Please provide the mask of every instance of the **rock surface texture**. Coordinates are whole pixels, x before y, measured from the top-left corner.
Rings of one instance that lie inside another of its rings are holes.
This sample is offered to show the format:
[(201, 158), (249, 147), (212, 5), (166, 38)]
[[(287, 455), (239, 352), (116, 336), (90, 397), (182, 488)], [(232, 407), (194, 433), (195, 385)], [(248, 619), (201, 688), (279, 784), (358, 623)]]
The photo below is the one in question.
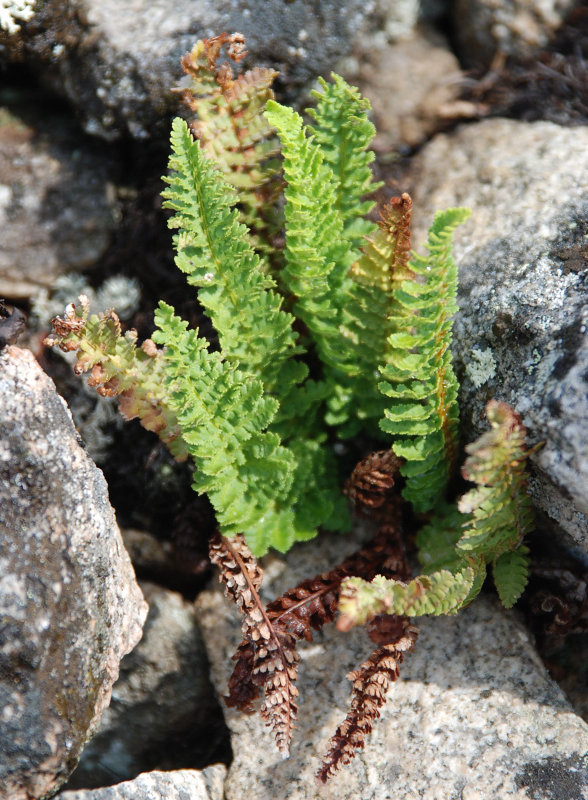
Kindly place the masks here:
[(97, 261), (107, 249), (116, 220), (116, 206), (108, 177), (113, 168), (112, 160), (99, 145), (91, 144), (81, 133), (71, 118), (48, 110), (33, 112), (41, 98), (32, 93), (22, 99), (29, 103), (24, 114), (12, 113), (0, 107), (0, 228), (2, 232), (2, 247), (0, 251), (0, 297), (15, 299), (31, 297), (42, 288), (49, 289), (60, 274), (85, 268)]
[(119, 679), (113, 688), (110, 705), (104, 712), (97, 734), (84, 750), (80, 763), (66, 788), (92, 788), (126, 780), (152, 768), (176, 769), (201, 763), (211, 763), (215, 742), (218, 749), (219, 723), (223, 717), (208, 678), (208, 665), (201, 636), (192, 606), (178, 594), (144, 582), (141, 587), (150, 607), (141, 642), (121, 663)]
[(1, 622), (0, 639), (0, 783), (2, 796), (14, 800), (29, 800), (56, 791), (75, 767), (84, 744), (93, 733), (118, 674), (120, 660), (139, 641), (147, 607), (137, 583), (110, 506), (104, 478), (80, 446), (68, 409), (30, 352), (8, 346), (0, 356), (0, 614)]
[(456, 232), (454, 253), (460, 270), (459, 311), (455, 328), (454, 356), (461, 385), (460, 405), (465, 438), (471, 442), (485, 427), (484, 405), (492, 396), (510, 403), (522, 416), (532, 442), (544, 440), (546, 445), (532, 459), (531, 491), (536, 505), (570, 534), (584, 553), (588, 553), (588, 274), (588, 128), (563, 128), (547, 122), (526, 123), (497, 119), (478, 123), (436, 138), (425, 147), (412, 165), (413, 198), (417, 216), (412, 245), (418, 248), (425, 239), (427, 227), (436, 209), (459, 205), (472, 208), (472, 218)]
[(457, 0), (452, 7), (456, 35), (461, 54), (467, 65), (472, 66), (483, 64), (489, 66), (493, 57), (499, 52), (524, 57), (547, 44), (566, 16), (577, 4), (575, 0)]
[(348, 53), (355, 37), (376, 3), (357, 0), (316, 2), (309, 0), (269, 3), (265, 0), (147, 0), (121, 3), (116, 0), (49, 0), (17, 35), (0, 41), (0, 56), (7, 60), (24, 59), (45, 71), (56, 87), (67, 95), (82, 117), (86, 131), (110, 139), (129, 134), (138, 139), (159, 135), (167, 137), (169, 112), (177, 105), (177, 98), (170, 91), (183, 75), (179, 60), (199, 38), (237, 31), (245, 34), (250, 65), (271, 66), (280, 71), (282, 84), (291, 99), (320, 74), (328, 74), (342, 56)]
[[(290, 759), (283, 761), (259, 715), (248, 716), (227, 708), (225, 715), (231, 731), (234, 757), (225, 786), (225, 800), (240, 800), (244, 797), (319, 800), (357, 798), (364, 800), (439, 800), (480, 800), (488, 798), (544, 799), (542, 786), (553, 790), (549, 797), (582, 799), (587, 788), (588, 726), (572, 712), (562, 692), (548, 677), (525, 629), (514, 612), (504, 612), (494, 599), (482, 595), (470, 608), (453, 618), (424, 618), (418, 621), (421, 633), (413, 654), (408, 656), (365, 748), (324, 787), (317, 787), (313, 780), (330, 737), (346, 714), (351, 686), (344, 676), (366, 658), (374, 647), (362, 629), (339, 635), (331, 626), (300, 648), (302, 659), (299, 670), (300, 712)], [(197, 604), (218, 692), (224, 693), (232, 666), (230, 658), (241, 637), (236, 612), (217, 588), (200, 595)], [(273, 558), (266, 570), (266, 592), (270, 598), (342, 559), (353, 546), (352, 538), (322, 535), (317, 542), (295, 547), (285, 563)]]
[(65, 791), (57, 795), (54, 800), (223, 800), (223, 785), (226, 769), (224, 765), (216, 764), (200, 772), (196, 770), (180, 770), (169, 772), (156, 771), (142, 774), (133, 780), (109, 787), (92, 790)]

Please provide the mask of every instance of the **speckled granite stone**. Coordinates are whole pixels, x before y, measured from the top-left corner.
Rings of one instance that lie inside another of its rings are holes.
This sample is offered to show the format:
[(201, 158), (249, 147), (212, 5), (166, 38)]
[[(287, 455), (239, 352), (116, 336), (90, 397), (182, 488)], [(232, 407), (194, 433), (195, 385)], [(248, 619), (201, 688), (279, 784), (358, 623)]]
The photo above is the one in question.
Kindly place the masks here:
[(471, 441), (487, 426), (483, 408), (491, 396), (512, 404), (522, 416), (531, 442), (546, 441), (542, 450), (531, 459), (531, 491), (535, 504), (569, 534), (586, 558), (588, 554), (588, 207), (588, 128), (564, 128), (548, 122), (525, 123), (496, 118), (464, 127), (451, 134), (439, 135), (423, 149), (411, 167), (415, 216), (413, 244), (417, 249), (426, 237), (426, 229), (436, 210), (462, 204), (472, 209), (472, 218), (456, 231), (454, 252), (459, 268), (459, 312), (456, 319), (453, 348), (456, 371), (461, 382), (460, 409), (464, 438)]
[(156, 771), (142, 774), (133, 780), (103, 788), (88, 790), (66, 791), (57, 795), (54, 800), (223, 800), (223, 783), (227, 768), (219, 763), (200, 771), (192, 770), (179, 770), (168, 772)]
[[(372, 645), (362, 629), (343, 636), (330, 627), (300, 648), (300, 715), (290, 758), (283, 761), (259, 715), (248, 716), (226, 708), (225, 715), (232, 734), (233, 759), (225, 789), (226, 800), (279, 798), (283, 800), (389, 800), (484, 800), (541, 798), (536, 787), (550, 765), (557, 765), (557, 786), (571, 785), (578, 800), (586, 788), (583, 758), (588, 749), (588, 726), (573, 714), (562, 692), (548, 677), (528, 633), (514, 612), (505, 612), (493, 598), (483, 596), (457, 617), (419, 620), (421, 634), (414, 653), (408, 656), (366, 747), (324, 787), (317, 787), (313, 780), (330, 737), (345, 715), (351, 689), (345, 675), (368, 655)], [(240, 638), (237, 614), (216, 587), (200, 596), (197, 606), (218, 692), (224, 693), (232, 666), (230, 658)], [(355, 548), (351, 537), (323, 535), (317, 542), (296, 546), (284, 561), (272, 558), (266, 573), (268, 598), (333, 564)]]
[(110, 506), (104, 477), (82, 449), (67, 406), (29, 351), (7, 346), (0, 356), (0, 754), (0, 796), (9, 800), (31, 800), (54, 793), (74, 769), (83, 747), (94, 731), (104, 708), (108, 705), (121, 660), (140, 640), (147, 609)]

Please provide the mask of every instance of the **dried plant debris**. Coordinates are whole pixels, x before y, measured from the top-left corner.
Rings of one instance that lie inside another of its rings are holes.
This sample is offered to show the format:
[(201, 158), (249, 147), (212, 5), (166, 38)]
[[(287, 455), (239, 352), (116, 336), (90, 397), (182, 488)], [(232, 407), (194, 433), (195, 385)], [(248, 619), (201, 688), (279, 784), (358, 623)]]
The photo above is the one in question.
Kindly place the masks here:
[(586, 124), (588, 120), (588, 3), (584, 0), (571, 14), (548, 47), (538, 52), (533, 58), (521, 60), (498, 53), (489, 71), (477, 77), (466, 90), (465, 99), (478, 102), (486, 106), (492, 115), (510, 116), (527, 121), (545, 119), (559, 124), (574, 125)]
[(380, 715), (380, 709), (384, 705), (390, 684), (398, 678), (400, 665), (405, 653), (413, 650), (419, 630), (410, 624), (407, 618), (394, 617), (391, 624), (383, 617), (378, 617), (385, 620), (379, 635), (384, 641), (389, 638), (389, 643), (383, 644), (371, 653), (370, 657), (347, 676), (354, 686), (350, 711), (330, 741), (330, 748), (317, 775), (317, 782), (324, 783), (342, 765), (347, 764), (354, 756), (357, 749), (364, 747), (366, 736), (371, 732), (374, 722)]
[[(368, 580), (380, 574), (406, 581), (410, 576), (402, 535), (401, 514), (403, 502), (398, 493), (390, 495), (400, 460), (384, 451), (367, 457), (357, 467), (347, 485), (347, 491), (357, 511), (383, 519), (375, 537), (360, 549), (331, 570), (305, 580), (264, 607), (259, 596), (263, 572), (241, 537), (229, 540), (216, 533), (210, 548), (211, 560), (219, 567), (226, 594), (235, 602), (243, 616), (242, 627), (243, 639), (232, 659), (236, 662), (229, 683), (227, 704), (249, 714), (255, 711), (254, 704), (262, 690), (265, 698), (259, 712), (275, 734), (278, 748), (287, 755), (295, 724), (298, 692), (295, 685), (300, 658), (295, 645), (302, 639), (312, 642), (312, 632), (335, 620), (341, 582), (347, 577), (360, 576)], [(368, 635), (378, 646), (371, 656), (349, 676), (353, 683), (352, 703), (348, 716), (334, 736), (324, 764), (317, 778), (322, 782), (353, 757), (356, 747), (362, 747), (385, 700), (388, 687), (396, 678), (403, 654), (413, 648), (418, 631), (406, 618), (385, 615), (373, 619), (367, 627)]]

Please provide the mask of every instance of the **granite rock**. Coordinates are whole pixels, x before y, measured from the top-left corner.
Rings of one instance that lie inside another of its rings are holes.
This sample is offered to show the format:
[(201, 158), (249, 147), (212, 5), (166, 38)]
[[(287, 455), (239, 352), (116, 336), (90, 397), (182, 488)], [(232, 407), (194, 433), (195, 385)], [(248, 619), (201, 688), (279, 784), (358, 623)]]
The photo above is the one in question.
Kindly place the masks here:
[(54, 800), (188, 800), (223, 800), (223, 785), (226, 769), (223, 764), (214, 764), (201, 772), (196, 770), (179, 770), (167, 772), (155, 771), (141, 774), (136, 779), (112, 786), (90, 790), (64, 791), (56, 796)]
[(15, 800), (30, 800), (55, 792), (75, 767), (83, 747), (96, 728), (118, 674), (120, 660), (139, 641), (147, 609), (119, 533), (103, 476), (82, 450), (67, 407), (30, 352), (10, 346), (0, 354), (0, 641), (0, 705), (2, 721), (0, 728), (0, 782), (3, 796)]
[(350, 51), (355, 37), (374, 7), (375, 1), (346, 0), (342, 2), (305, 0), (294, 2), (254, 0), (137, 0), (131, 3), (118, 0), (49, 0), (17, 34), (0, 42), (0, 59), (26, 61), (44, 72), (47, 79), (73, 103), (89, 133), (112, 139), (129, 134), (138, 139), (168, 135), (170, 114), (177, 106), (177, 96), (170, 91), (183, 76), (179, 60), (198, 39), (226, 32), (239, 31), (245, 35), (249, 56), (244, 65), (272, 66), (280, 71), (282, 95), (291, 101), (320, 74), (327, 75), (340, 58)]
[(408, 38), (384, 47), (365, 48), (361, 58), (346, 61), (345, 77), (370, 100), (377, 133), (372, 146), (378, 152), (387, 153), (391, 150), (403, 150), (419, 146), (455, 117), (470, 116), (477, 113), (475, 104), (458, 101), (463, 78), (458, 61), (443, 36), (431, 28), (422, 26)]
[(520, 57), (526, 57), (548, 43), (550, 39), (576, 4), (575, 0), (458, 0), (452, 5), (453, 25), (460, 53), (467, 66), (490, 65), (493, 57), (499, 52)]
[(113, 687), (110, 705), (104, 712), (97, 733), (84, 750), (79, 764), (67, 785), (67, 789), (99, 787), (133, 778), (140, 773), (155, 769), (175, 770), (210, 763), (223, 732), (222, 715), (208, 676), (208, 663), (192, 605), (176, 593), (148, 583), (140, 583), (149, 607), (141, 643), (121, 662), (119, 679)]
[(454, 331), (454, 353), (461, 386), (460, 405), (465, 440), (472, 441), (486, 426), (484, 404), (492, 397), (508, 402), (522, 415), (532, 443), (544, 440), (546, 445), (531, 459), (531, 491), (536, 506), (569, 534), (585, 557), (588, 552), (588, 339), (588, 128), (563, 128), (548, 122), (525, 123), (496, 118), (465, 127), (453, 133), (440, 135), (424, 147), (411, 166), (415, 215), (413, 245), (421, 245), (435, 210), (460, 205), (472, 208), (472, 218), (456, 231), (454, 252), (460, 271), (459, 310)]
[(109, 175), (113, 174), (113, 163), (104, 148), (89, 142), (70, 117), (56, 113), (42, 106), (36, 113), (30, 111), (41, 98), (37, 93), (20, 98), (31, 102), (24, 114), (0, 107), (0, 226), (2, 230), (2, 247), (0, 251), (0, 297), (15, 299), (30, 298), (41, 289), (49, 289), (58, 275), (92, 266), (105, 252), (117, 219), (117, 205)]
[[(342, 635), (329, 626), (316, 636), (313, 643), (299, 645), (302, 658), (299, 670), (300, 707), (298, 726), (289, 759), (283, 760), (258, 715), (246, 715), (229, 708), (224, 714), (232, 734), (233, 760), (225, 786), (225, 800), (240, 800), (244, 797), (319, 800), (357, 798), (364, 800), (439, 800), (485, 800), (492, 798), (526, 800), (543, 798), (538, 790), (549, 785), (549, 768), (553, 768), (555, 790), (568, 786), (568, 796), (554, 791), (551, 797), (583, 798), (587, 777), (588, 726), (572, 712), (561, 690), (549, 678), (527, 632), (515, 612), (505, 612), (492, 597), (480, 596), (471, 607), (451, 618), (423, 618), (417, 621), (421, 632), (414, 652), (405, 659), (399, 680), (391, 689), (387, 702), (363, 750), (324, 787), (315, 786), (314, 777), (329, 739), (345, 716), (351, 688), (344, 676), (364, 659), (374, 646), (361, 628)], [(355, 547), (352, 536), (322, 535), (317, 542), (295, 546), (285, 560), (266, 558), (265, 600), (339, 561)], [(197, 606), (218, 692), (225, 692), (232, 665), (230, 658), (241, 637), (237, 613), (216, 587), (200, 595)]]

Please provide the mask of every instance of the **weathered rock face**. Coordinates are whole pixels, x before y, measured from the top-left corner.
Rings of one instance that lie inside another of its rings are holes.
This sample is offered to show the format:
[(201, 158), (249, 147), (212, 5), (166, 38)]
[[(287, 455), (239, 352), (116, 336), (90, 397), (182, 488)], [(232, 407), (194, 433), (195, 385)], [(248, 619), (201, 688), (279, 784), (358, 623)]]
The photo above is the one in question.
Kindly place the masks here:
[(473, 0), (458, 0), (453, 5), (454, 28), (462, 56), (467, 65), (489, 65), (494, 55), (498, 52), (524, 57), (546, 44), (576, 4), (575, 0)]
[(23, 24), (21, 32), (0, 42), (5, 60), (24, 59), (38, 64), (58, 89), (65, 92), (78, 111), (88, 132), (112, 139), (127, 134), (139, 138), (168, 134), (168, 113), (177, 105), (177, 97), (170, 92), (182, 75), (180, 58), (200, 38), (239, 30), (246, 38), (250, 64), (272, 66), (280, 71), (282, 84), (291, 98), (319, 74), (328, 74), (339, 58), (349, 52), (355, 35), (374, 6), (374, 2), (355, 0), (321, 2), (320, 6), (310, 0), (268, 2), (264, 0), (156, 0), (122, 3), (115, 0), (49, 0), (28, 23)]
[[(50, 288), (60, 274), (89, 267), (104, 254), (116, 222), (116, 205), (108, 178), (113, 171), (112, 161), (102, 147), (90, 144), (70, 118), (50, 112), (31, 114), (30, 107), (26, 119), (0, 107), (0, 227), (2, 231), (2, 247), (0, 251), (0, 296), (15, 299), (30, 297), (42, 288)], [(31, 103), (39, 101), (39, 95), (30, 95)]]
[(175, 769), (209, 763), (219, 749), (221, 735), (225, 732), (222, 714), (208, 677), (208, 664), (193, 607), (178, 594), (144, 582), (141, 586), (150, 608), (141, 642), (121, 663), (119, 679), (113, 688), (111, 703), (103, 714), (98, 732), (83, 752), (80, 763), (66, 788), (90, 788), (103, 786), (133, 777), (156, 766), (160, 769)]
[(392, 45), (366, 50), (360, 62), (351, 66), (344, 76), (370, 100), (377, 132), (372, 147), (378, 152), (388, 153), (392, 150), (400, 150), (420, 145), (447, 123), (447, 118), (475, 113), (474, 105), (456, 102), (460, 89), (461, 74), (458, 60), (450, 51), (444, 38), (431, 28), (421, 28), (408, 38)]
[[(362, 629), (339, 635), (330, 625), (309, 644), (300, 645), (302, 660), (299, 668), (300, 710), (290, 759), (283, 761), (259, 715), (246, 715), (229, 708), (224, 712), (231, 731), (234, 757), (225, 786), (225, 800), (240, 800), (244, 797), (316, 800), (354, 798), (365, 800), (429, 798), (516, 798), (520, 800), (543, 797), (537, 790), (554, 789), (550, 797), (580, 797), (587, 787), (584, 755), (588, 747), (588, 726), (572, 713), (565, 697), (547, 675), (529, 635), (514, 612), (505, 612), (492, 597), (482, 596), (454, 618), (419, 618), (421, 633), (413, 653), (407, 659), (364, 749), (325, 786), (317, 787), (313, 780), (329, 739), (346, 715), (351, 686), (344, 676), (363, 661), (374, 647)], [(218, 692), (224, 692), (233, 664), (229, 658), (241, 637), (236, 612), (217, 588), (199, 596), (197, 606)], [(284, 562), (273, 558), (265, 577), (265, 592), (270, 598), (341, 559), (353, 548), (352, 537), (322, 535), (318, 541), (295, 547)]]
[(223, 765), (216, 764), (200, 772), (196, 770), (180, 770), (168, 772), (150, 772), (139, 775), (136, 779), (113, 786), (92, 790), (66, 791), (57, 795), (55, 800), (188, 800), (223, 800), (223, 785), (226, 769)]
[(453, 134), (438, 136), (424, 148), (412, 167), (414, 207), (418, 216), (412, 243), (419, 247), (435, 210), (458, 205), (471, 207), (473, 217), (456, 232), (455, 256), (460, 270), (459, 314), (456, 320), (454, 350), (457, 372), (462, 384), (460, 403), (465, 439), (471, 441), (485, 428), (484, 405), (491, 396), (509, 403), (522, 414), (532, 442), (544, 440), (546, 445), (532, 459), (531, 490), (535, 504), (567, 531), (584, 552), (588, 552), (588, 379), (588, 202), (588, 129), (563, 128), (547, 122), (527, 123), (496, 119), (465, 127)]
[(68, 410), (49, 379), (29, 352), (8, 346), (0, 356), (0, 682), (0, 705), (3, 720), (0, 729), (0, 783), (2, 795), (13, 800), (30, 800), (54, 792), (72, 771), (85, 743), (92, 734), (109, 699), (122, 657), (139, 641), (147, 609), (115, 522), (103, 476), (81, 448)]

